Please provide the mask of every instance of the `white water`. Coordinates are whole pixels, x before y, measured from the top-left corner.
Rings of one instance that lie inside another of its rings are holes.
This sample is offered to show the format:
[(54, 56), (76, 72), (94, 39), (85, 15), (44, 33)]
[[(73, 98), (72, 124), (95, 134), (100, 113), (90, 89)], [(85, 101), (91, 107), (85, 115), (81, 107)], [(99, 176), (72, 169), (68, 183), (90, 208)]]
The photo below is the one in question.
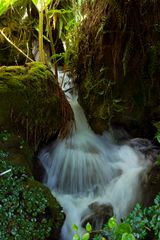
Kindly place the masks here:
[[(92, 203), (97, 202), (101, 206), (110, 204), (112, 205), (114, 214), (118, 220), (125, 217), (139, 198), (141, 194), (141, 175), (145, 172), (149, 165), (149, 161), (145, 159), (145, 156), (127, 145), (120, 146), (113, 143), (109, 134), (105, 133), (101, 136), (94, 133), (89, 126), (85, 116), (83, 110), (78, 103), (76, 94), (70, 94), (68, 91), (67, 95), (75, 117), (75, 125), (71, 131), (70, 136), (63, 140), (58, 140), (51, 145), (43, 149), (40, 154), (39, 157), (46, 171), (44, 182), (50, 189), (61, 205), (63, 207), (66, 218), (65, 222), (62, 228), (62, 239), (71, 240), (73, 235), (72, 228), (72, 224), (78, 224), (80, 232), (83, 232), (82, 223), (89, 216), (94, 214), (94, 210), (89, 207)], [(97, 219), (103, 223), (105, 216), (99, 217), (97, 214)]]

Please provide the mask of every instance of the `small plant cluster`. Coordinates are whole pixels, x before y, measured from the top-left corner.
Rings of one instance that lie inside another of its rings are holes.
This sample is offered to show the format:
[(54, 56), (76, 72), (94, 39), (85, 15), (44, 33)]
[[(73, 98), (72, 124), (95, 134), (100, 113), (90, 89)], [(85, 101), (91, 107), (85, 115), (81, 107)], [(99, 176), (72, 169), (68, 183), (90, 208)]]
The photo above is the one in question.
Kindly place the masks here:
[(107, 224), (105, 224), (103, 229), (101, 230), (96, 231), (92, 230), (92, 226), (88, 222), (86, 225), (86, 233), (83, 234), (81, 238), (80, 239), (80, 235), (78, 233), (78, 228), (74, 223), (73, 228), (76, 232), (77, 233), (73, 236), (73, 240), (81, 240), (79, 239), (86, 240), (92, 239), (95, 240), (104, 240), (108, 239), (113, 240), (136, 240), (132, 232), (132, 230), (131, 226), (127, 223), (120, 223), (119, 225), (115, 217), (111, 217), (113, 218), (110, 218)]
[(145, 239), (145, 238), (148, 234), (149, 233), (153, 235), (155, 240), (160, 240), (160, 192), (155, 199), (153, 205), (147, 208), (142, 209), (140, 205), (138, 203), (135, 207), (134, 210), (130, 213), (129, 217), (125, 220), (125, 222), (130, 224), (133, 230), (135, 238), (138, 239)]
[(5, 160), (6, 154), (1, 152), (0, 159), (1, 159), (0, 164), (0, 202), (0, 239), (7, 240), (42, 240), (47, 239), (50, 235), (53, 225), (53, 223), (50, 216), (50, 212), (48, 208), (48, 201), (46, 198), (42, 188), (39, 185), (35, 190), (34, 183), (32, 176), (28, 173), (26, 173), (26, 169), (22, 167), (12, 165), (7, 161)]
[(74, 236), (73, 235), (73, 240), (81, 240), (79, 239), (86, 240), (92, 239), (95, 240), (107, 240), (105, 239), (114, 240), (131, 240), (146, 239), (150, 234), (152, 240), (153, 239), (160, 240), (160, 192), (155, 199), (153, 205), (147, 208), (142, 209), (142, 207), (138, 204), (136, 205), (134, 209), (130, 214), (128, 218), (121, 223), (118, 224), (118, 223), (115, 217), (111, 217), (108, 222), (104, 225), (103, 229), (97, 231), (93, 230), (91, 225), (87, 222), (86, 229), (86, 233), (84, 233), (81, 238), (78, 232), (78, 228), (75, 224), (72, 226), (74, 231), (76, 232)]

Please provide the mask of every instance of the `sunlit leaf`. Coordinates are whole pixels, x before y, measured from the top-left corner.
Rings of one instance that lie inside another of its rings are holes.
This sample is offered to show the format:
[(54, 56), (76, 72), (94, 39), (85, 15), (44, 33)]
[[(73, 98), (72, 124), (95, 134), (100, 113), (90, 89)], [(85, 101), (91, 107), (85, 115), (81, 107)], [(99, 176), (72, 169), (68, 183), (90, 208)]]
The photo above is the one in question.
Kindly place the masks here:
[(10, 5), (12, 5), (18, 0), (0, 0), (0, 15), (1, 15), (6, 12)]
[(35, 5), (38, 10), (39, 11), (40, 11), (42, 3), (42, 0), (32, 0), (33, 4)]
[(38, 11), (43, 10), (44, 10), (45, 6), (47, 7), (51, 2), (51, 0), (32, 0), (32, 1), (38, 10)]
[(61, 17), (59, 20), (59, 38), (61, 38), (62, 31), (63, 25), (63, 21)]
[(110, 227), (111, 229), (117, 227), (118, 223), (117, 225), (117, 221), (115, 217), (111, 217), (108, 222), (109, 229)]
[(52, 15), (56, 13), (61, 14), (71, 13), (72, 11), (68, 9), (69, 10), (65, 9), (51, 9), (53, 10), (49, 10), (47, 14), (48, 14), (50, 18)]
[(78, 231), (78, 227), (75, 223), (74, 225), (73, 223), (72, 228), (74, 231)]
[(73, 240), (80, 240), (80, 238), (79, 234), (75, 234), (72, 239)]
[(52, 0), (44, 0), (44, 2), (46, 7), (50, 4)]
[(82, 240), (89, 240), (90, 236), (90, 234), (89, 233), (85, 233), (84, 235), (83, 233)]
[(131, 233), (132, 231), (132, 230), (129, 224), (125, 223), (120, 223), (122, 224), (119, 224), (116, 230), (116, 234), (122, 235), (124, 233)]
[(86, 231), (90, 233), (92, 231), (92, 227), (90, 223), (87, 223), (86, 226)]
[(136, 240), (136, 239), (133, 234), (129, 233), (131, 234), (125, 233), (122, 235), (122, 239), (120, 240)]

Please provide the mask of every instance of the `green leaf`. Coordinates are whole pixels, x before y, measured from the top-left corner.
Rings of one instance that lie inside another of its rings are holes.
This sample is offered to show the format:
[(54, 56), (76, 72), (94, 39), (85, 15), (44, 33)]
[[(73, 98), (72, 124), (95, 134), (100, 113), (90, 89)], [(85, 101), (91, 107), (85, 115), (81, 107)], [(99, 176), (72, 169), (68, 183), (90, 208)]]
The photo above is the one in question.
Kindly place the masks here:
[(44, 0), (46, 8), (49, 4), (50, 4), (52, 0)]
[(86, 226), (86, 231), (90, 233), (92, 231), (92, 227), (90, 223), (87, 223)]
[(35, 5), (38, 10), (39, 11), (43, 9), (44, 11), (44, 8), (48, 6), (51, 2), (51, 0), (32, 0), (33, 4)]
[(75, 223), (74, 225), (73, 223), (72, 228), (74, 231), (78, 231), (78, 227)]
[(10, 6), (11, 5), (12, 5), (18, 0), (0, 0), (0, 16), (7, 11)]
[(108, 222), (109, 229), (110, 227), (111, 229), (117, 227), (118, 223), (117, 225), (117, 221), (115, 217), (111, 217)]
[(59, 18), (59, 38), (61, 38), (62, 31), (63, 27), (63, 22), (62, 18)]
[(132, 230), (129, 224), (125, 223), (120, 223), (122, 224), (119, 224), (117, 228), (115, 233), (117, 234), (115, 235), (122, 235), (124, 233), (131, 233), (132, 231)]
[(42, 4), (42, 0), (32, 0), (33, 4), (35, 5), (39, 12), (40, 8), (41, 4)]
[(160, 143), (160, 131), (158, 131), (155, 136), (156, 140), (157, 138), (158, 143)]
[(122, 239), (120, 240), (136, 240), (136, 239), (133, 234), (129, 233), (131, 234), (125, 233), (122, 235)]
[(51, 9), (53, 10), (49, 10), (47, 14), (48, 14), (49, 17), (51, 17), (56, 13), (61, 14), (72, 13), (72, 11), (71, 10), (63, 9)]
[(88, 240), (90, 238), (90, 234), (89, 233), (85, 233), (84, 235), (83, 233), (82, 240)]
[(80, 238), (79, 234), (75, 234), (72, 239), (73, 240), (80, 240)]

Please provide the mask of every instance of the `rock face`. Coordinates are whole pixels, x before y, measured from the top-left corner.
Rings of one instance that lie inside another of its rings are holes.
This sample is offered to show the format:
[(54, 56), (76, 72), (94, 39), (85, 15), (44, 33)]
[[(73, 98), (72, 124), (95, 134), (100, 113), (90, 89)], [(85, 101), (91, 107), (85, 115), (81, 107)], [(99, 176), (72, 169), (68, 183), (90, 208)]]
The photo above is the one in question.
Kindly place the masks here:
[(6, 66), (0, 68), (0, 100), (1, 98), (0, 107), (0, 129), (14, 129), (15, 133), (20, 133), (29, 143), (36, 151), (38, 146), (41, 141), (46, 141), (50, 138), (59, 133), (59, 131), (64, 132), (63, 131), (72, 118), (72, 112), (70, 107), (56, 81), (53, 76), (52, 72), (44, 65), (40, 63), (32, 62), (34, 63), (29, 63), (24, 66), (4, 67)]
[(90, 124), (96, 132), (101, 132), (109, 127), (110, 124), (115, 125), (122, 126), (135, 136), (138, 134), (147, 136), (152, 135), (151, 131), (153, 121), (159, 121), (160, 117), (159, 105), (160, 71), (160, 57), (159, 53), (160, 47), (159, 41), (160, 15), (157, 13), (160, 11), (158, 1), (126, 1), (122, 0), (118, 1), (104, 1), (98, 0), (94, 5), (84, 5), (84, 12), (87, 16), (82, 23), (79, 35), (79, 41), (78, 56), (76, 64), (76, 69), (79, 76), (77, 82), (79, 86), (80, 98), (80, 102), (84, 109)]

